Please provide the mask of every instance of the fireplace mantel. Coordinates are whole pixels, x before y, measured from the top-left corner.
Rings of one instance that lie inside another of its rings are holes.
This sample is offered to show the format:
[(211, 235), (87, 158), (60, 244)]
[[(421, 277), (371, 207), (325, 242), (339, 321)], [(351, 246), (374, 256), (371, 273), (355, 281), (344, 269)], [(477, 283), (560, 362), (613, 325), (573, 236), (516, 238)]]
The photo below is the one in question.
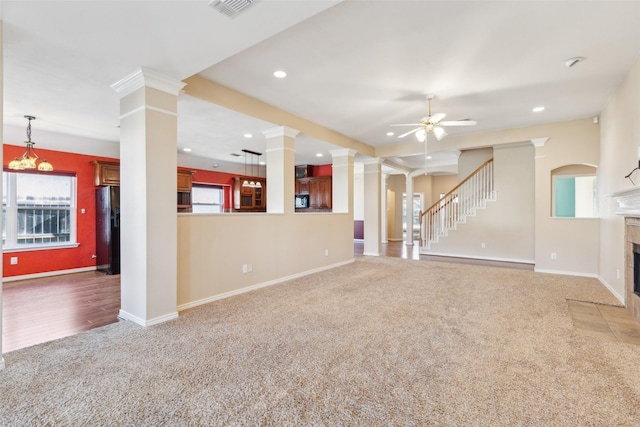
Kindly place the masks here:
[(640, 217), (640, 187), (635, 187), (630, 189), (620, 191), (609, 195), (609, 196), (614, 198), (618, 203), (618, 208), (615, 214), (627, 216)]

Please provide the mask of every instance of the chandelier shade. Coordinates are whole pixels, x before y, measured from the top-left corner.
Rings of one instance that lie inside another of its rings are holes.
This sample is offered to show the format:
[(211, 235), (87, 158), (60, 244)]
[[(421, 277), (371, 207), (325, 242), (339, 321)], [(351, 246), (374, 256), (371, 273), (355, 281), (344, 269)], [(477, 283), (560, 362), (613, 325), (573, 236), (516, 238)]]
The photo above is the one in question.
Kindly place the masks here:
[(53, 165), (44, 159), (41, 159), (36, 153), (34, 149), (35, 142), (31, 140), (31, 121), (37, 119), (33, 116), (24, 115), (24, 117), (28, 120), (27, 133), (27, 141), (25, 141), (27, 146), (26, 150), (21, 157), (17, 157), (8, 164), (8, 168), (12, 170), (30, 170), (35, 169), (46, 172), (53, 171)]

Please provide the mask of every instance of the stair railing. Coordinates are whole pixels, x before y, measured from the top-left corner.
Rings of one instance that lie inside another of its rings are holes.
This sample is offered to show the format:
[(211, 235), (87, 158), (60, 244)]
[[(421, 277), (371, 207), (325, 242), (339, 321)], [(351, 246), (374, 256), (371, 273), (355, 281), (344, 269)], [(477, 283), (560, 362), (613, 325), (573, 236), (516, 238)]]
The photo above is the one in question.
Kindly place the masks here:
[(420, 213), (420, 232), (421, 246), (427, 246), (432, 242), (437, 242), (440, 237), (445, 235), (451, 229), (455, 228), (458, 223), (465, 221), (466, 216), (475, 214), (476, 209), (485, 206), (486, 201), (495, 199), (493, 172), (493, 158), (485, 162), (467, 177), (425, 211)]

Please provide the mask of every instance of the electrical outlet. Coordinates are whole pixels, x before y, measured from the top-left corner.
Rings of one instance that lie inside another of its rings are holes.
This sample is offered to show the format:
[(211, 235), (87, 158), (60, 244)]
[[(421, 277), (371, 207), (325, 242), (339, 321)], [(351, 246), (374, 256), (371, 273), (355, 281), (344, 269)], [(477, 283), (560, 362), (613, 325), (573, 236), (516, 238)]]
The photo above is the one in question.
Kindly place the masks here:
[(247, 272), (252, 272), (252, 264), (247, 264)]
[(482, 249), (486, 248), (486, 246), (485, 242), (482, 242), (481, 244), (481, 248), (484, 248)]
[(620, 271), (618, 268), (616, 271), (616, 278), (619, 279), (620, 279)]
[(248, 266), (247, 264), (243, 264), (242, 267), (242, 273), (245, 274), (248, 272)]
[(551, 258), (552, 260), (556, 260), (557, 259), (557, 255), (554, 251), (552, 254), (551, 252)]
[(327, 249), (326, 248), (324, 252), (325, 256), (329, 256), (329, 250)]
[(18, 263), (18, 257), (11, 257), (10, 260), (10, 264), (13, 265), (17, 265)]

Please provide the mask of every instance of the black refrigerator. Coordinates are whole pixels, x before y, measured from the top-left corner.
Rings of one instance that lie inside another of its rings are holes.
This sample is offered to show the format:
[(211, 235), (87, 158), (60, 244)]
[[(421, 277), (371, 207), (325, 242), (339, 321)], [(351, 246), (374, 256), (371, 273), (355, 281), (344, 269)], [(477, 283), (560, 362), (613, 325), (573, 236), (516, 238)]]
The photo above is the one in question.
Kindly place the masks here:
[(105, 186), (96, 189), (96, 256), (97, 270), (103, 271), (107, 274), (120, 274), (120, 216), (119, 193), (119, 187), (115, 186)]

